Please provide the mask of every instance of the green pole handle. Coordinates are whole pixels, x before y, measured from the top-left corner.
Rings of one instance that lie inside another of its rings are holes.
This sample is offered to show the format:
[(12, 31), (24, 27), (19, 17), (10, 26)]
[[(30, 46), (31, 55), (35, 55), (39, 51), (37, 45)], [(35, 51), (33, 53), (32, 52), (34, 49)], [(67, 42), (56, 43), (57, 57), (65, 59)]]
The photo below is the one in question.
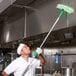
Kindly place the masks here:
[(38, 53), (35, 51), (33, 54), (36, 59), (38, 57)]
[(64, 12), (64, 10), (62, 9), (58, 17), (61, 18)]
[(66, 17), (67, 23), (67, 27), (69, 27), (69, 13), (66, 12)]

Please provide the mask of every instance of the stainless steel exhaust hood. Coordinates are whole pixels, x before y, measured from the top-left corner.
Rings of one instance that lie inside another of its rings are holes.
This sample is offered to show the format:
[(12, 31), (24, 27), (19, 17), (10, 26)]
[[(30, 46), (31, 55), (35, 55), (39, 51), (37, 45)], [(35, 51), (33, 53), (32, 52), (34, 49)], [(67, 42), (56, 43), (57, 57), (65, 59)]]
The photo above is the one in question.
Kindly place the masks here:
[[(17, 7), (16, 5), (12, 5), (14, 4), (21, 3), (25, 1), (26, 5), (33, 1), (34, 0), (10, 0), (10, 2), (8, 4), (8, 8), (7, 8), (3, 10), (2, 11), (0, 15), (0, 28), (1, 26), (0, 30), (1, 34), (0, 35), (0, 43), (4, 43), (9, 42), (11, 41), (20, 39), (26, 37), (26, 19), (25, 21), (26, 17), (25, 14), (26, 16), (26, 12), (24, 11), (26, 11), (24, 7)], [(12, 2), (15, 1), (17, 1), (12, 4), (10, 3)], [(8, 2), (7, 0), (6, 4)]]
[[(59, 0), (56, 0), (57, 1), (53, 0), (51, 1), (51, 0), (46, 1), (46, 0), (17, 0), (13, 3), (14, 4), (7, 8), (5, 11), (2, 12), (0, 15), (0, 19), (2, 19), (2, 20), (4, 23), (0, 25), (2, 26), (2, 29), (1, 29), (2, 31), (1, 31), (1, 34), (0, 37), (1, 37), (1, 40), (0, 41), (1, 43), (4, 43), (4, 42), (9, 42), (14, 40), (18, 40), (18, 39), (26, 38), (26, 37), (34, 36), (34, 35), (41, 34), (41, 33), (44, 33), (49, 31), (49, 28), (51, 28), (56, 18), (57, 18), (58, 14), (60, 11), (59, 11), (56, 9), (56, 6), (60, 1)], [(66, 28), (66, 19), (65, 19), (67, 17), (63, 16), (63, 18), (58, 22), (57, 26), (54, 28), (54, 30), (62, 29), (62, 28)], [(69, 21), (73, 24), (69, 26), (73, 26), (74, 23), (76, 23), (76, 21), (73, 21), (73, 19), (75, 18), (73, 14), (71, 17), (72, 20)], [(20, 5), (19, 7), (18, 5)], [(72, 18), (73, 16), (74, 18)], [(56, 40), (55, 42), (57, 42)], [(26, 6), (28, 6), (26, 7)], [(76, 19), (75, 20), (76, 20)], [(70, 24), (70, 23), (69, 24)]]

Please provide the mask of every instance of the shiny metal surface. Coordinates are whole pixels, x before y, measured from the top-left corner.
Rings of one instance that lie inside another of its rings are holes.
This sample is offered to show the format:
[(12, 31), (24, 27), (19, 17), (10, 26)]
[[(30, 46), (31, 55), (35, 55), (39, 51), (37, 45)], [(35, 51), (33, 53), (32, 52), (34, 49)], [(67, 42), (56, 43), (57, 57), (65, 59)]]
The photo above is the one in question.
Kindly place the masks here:
[(73, 74), (73, 76), (76, 76), (76, 62), (74, 62), (76, 61), (72, 62)]
[[(50, 1), (52, 0), (45, 1), (47, 0), (37, 0), (30, 4), (30, 2), (34, 1), (32, 0), (22, 0), (24, 1), (20, 0), (16, 0), (15, 4), (22, 3), (24, 5), (23, 3), (25, 2), (25, 3), (29, 4), (30, 7), (34, 7), (30, 10), (31, 9), (27, 9), (23, 8), (26, 9), (22, 12), (24, 13), (18, 14), (23, 11), (21, 10), (21, 6), (20, 9), (21, 11), (19, 11), (18, 12), (15, 10), (13, 9), (17, 9), (18, 10), (19, 8), (19, 7), (17, 7), (11, 8), (11, 12), (9, 9), (9, 11), (5, 11), (7, 12), (6, 15), (3, 14), (4, 17), (5, 15), (4, 22), (5, 23), (2, 31), (1, 31), (2, 33), (0, 42), (1, 40), (2, 44), (3, 42), (7, 42), (15, 40), (21, 38), (25, 37), (29, 37), (35, 35), (43, 33), (48, 32), (55, 20), (58, 16), (58, 14), (60, 11), (61, 10), (57, 10), (56, 7), (57, 4), (61, 2), (58, 0), (54, 1), (56, 0)], [(59, 29), (67, 27), (66, 26), (66, 20), (65, 16), (63, 16), (59, 23), (58, 23), (54, 29), (55, 30)], [(71, 16), (70, 23), (69, 22), (70, 26), (74, 26), (72, 25), (76, 24), (76, 20), (75, 22), (76, 19), (74, 19), (76, 14), (75, 14)], [(38, 10), (33, 10), (33, 8), (37, 9)], [(9, 1), (10, 4), (10, 0), (7, 1), (7, 2)], [(64, 2), (62, 1), (61, 1), (62, 3)], [(20, 17), (22, 18), (17, 18)], [(3, 0), (5, 1), (7, 0)], [(75, 8), (75, 5), (74, 6)]]
[(2, 0), (4, 1), (0, 2), (0, 13), (2, 13), (5, 9), (11, 5), (11, 1), (12, 3), (17, 0)]
[[(25, 10), (24, 9), (18, 8), (17, 10), (16, 8), (12, 8), (11, 10), (10, 9), (8, 13), (5, 13), (3, 15), (5, 15), (6, 17), (5, 17), (5, 20), (4, 19), (3, 27), (1, 32), (1, 43), (4, 43), (4, 42), (10, 42), (11, 41), (20, 39), (24, 37), (24, 26), (25, 26)], [(13, 12), (12, 14), (11, 12)], [(11, 11), (12, 10), (12, 11)]]
[(15, 0), (15, 3), (13, 4), (24, 5), (28, 5), (35, 1), (36, 0)]
[(72, 76), (73, 75), (72, 72), (72, 68), (68, 67), (64, 67), (63, 69), (62, 67), (62, 76)]
[[(43, 76), (52, 76), (51, 74), (43, 74)], [(41, 74), (37, 74), (34, 76), (42, 76)]]

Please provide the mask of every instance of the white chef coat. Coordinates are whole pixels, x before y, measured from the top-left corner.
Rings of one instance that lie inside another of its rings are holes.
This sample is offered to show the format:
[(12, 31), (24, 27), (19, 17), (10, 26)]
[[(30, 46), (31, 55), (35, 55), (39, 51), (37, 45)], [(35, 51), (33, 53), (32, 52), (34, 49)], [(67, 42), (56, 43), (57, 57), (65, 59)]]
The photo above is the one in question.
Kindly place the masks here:
[(12, 73), (14, 73), (14, 76), (22, 76), (22, 75), (26, 69), (29, 64), (29, 68), (28, 71), (23, 75), (26, 76), (35, 76), (35, 68), (39, 67), (40, 65), (40, 60), (33, 58), (29, 57), (28, 60), (28, 62), (26, 61), (20, 56), (21, 57), (17, 58), (8, 65), (4, 70), (8, 75)]

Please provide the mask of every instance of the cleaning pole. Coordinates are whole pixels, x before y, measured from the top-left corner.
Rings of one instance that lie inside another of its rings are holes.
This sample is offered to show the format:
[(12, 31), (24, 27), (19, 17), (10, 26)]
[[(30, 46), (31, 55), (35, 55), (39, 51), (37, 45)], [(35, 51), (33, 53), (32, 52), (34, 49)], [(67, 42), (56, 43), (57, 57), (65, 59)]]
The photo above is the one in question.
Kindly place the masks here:
[[(62, 4), (58, 4), (56, 8), (60, 9), (61, 11), (59, 14), (58, 18), (56, 20), (53, 25), (50, 29), (50, 30), (46, 36), (45, 37), (43, 41), (40, 46), (41, 49), (43, 45), (52, 31), (55, 26), (59, 20), (62, 16), (65, 11), (67, 14), (68, 15), (72, 14), (73, 12), (74, 14), (74, 9), (68, 6)], [(38, 53), (36, 52), (34, 52), (34, 56), (37, 57), (38, 55)]]
[(70, 7), (66, 6), (62, 4), (58, 4), (57, 7), (57, 8), (61, 10), (61, 11), (58, 17), (55, 22), (46, 36), (43, 41), (41, 45), (40, 44), (40, 48), (41, 48), (48, 37), (55, 26), (59, 20), (62, 16), (65, 11), (67, 14), (67, 18), (68, 20), (68, 15), (74, 13), (74, 9)]

